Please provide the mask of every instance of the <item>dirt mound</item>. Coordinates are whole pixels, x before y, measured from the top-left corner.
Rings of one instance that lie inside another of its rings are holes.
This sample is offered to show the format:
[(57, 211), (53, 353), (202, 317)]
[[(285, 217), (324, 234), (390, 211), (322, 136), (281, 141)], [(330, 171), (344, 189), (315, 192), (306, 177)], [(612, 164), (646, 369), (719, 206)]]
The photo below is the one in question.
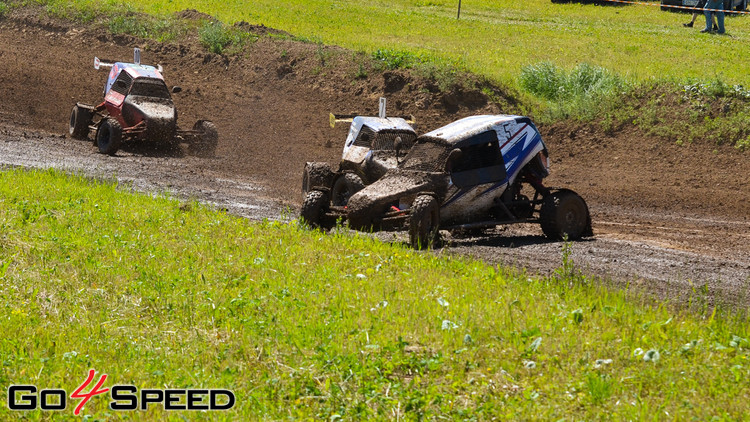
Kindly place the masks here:
[(176, 18), (189, 20), (200, 21), (215, 21), (216, 19), (212, 16), (199, 11), (194, 9), (186, 9), (181, 11), (173, 13)]
[(272, 35), (285, 37), (292, 38), (293, 36), (288, 32), (272, 28), (267, 27), (264, 25), (254, 25), (244, 21), (241, 21), (234, 24), (234, 27), (259, 36)]

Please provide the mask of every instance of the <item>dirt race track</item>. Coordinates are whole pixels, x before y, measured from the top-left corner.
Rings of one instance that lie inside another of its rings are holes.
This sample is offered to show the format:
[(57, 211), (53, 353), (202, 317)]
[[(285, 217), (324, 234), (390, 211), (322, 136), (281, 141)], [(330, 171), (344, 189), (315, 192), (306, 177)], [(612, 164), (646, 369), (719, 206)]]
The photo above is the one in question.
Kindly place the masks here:
[[(60, 168), (96, 176), (112, 177), (131, 182), (137, 189), (149, 192), (170, 192), (180, 197), (201, 199), (249, 218), (276, 218), (286, 209), (300, 206), (301, 171), (305, 161), (338, 161), (347, 128), (330, 129), (327, 116), (330, 111), (376, 113), (378, 96), (388, 96), (391, 114), (414, 114), (421, 133), (467, 115), (512, 112), (473, 93), (435, 93), (405, 72), (370, 72), (366, 78), (356, 78), (356, 63), (351, 52), (262, 36), (240, 56), (229, 58), (208, 54), (194, 40), (179, 44), (164, 44), (46, 21), (29, 13), (0, 20), (0, 164)], [(747, 307), (750, 303), (750, 154), (701, 144), (680, 147), (671, 142), (653, 141), (632, 128), (608, 137), (582, 126), (560, 125), (540, 127), (552, 156), (552, 172), (547, 185), (573, 188), (586, 199), (591, 210), (596, 238), (573, 244), (573, 262), (588, 273), (644, 288), (660, 297), (683, 301), (697, 293), (712, 301)], [(98, 154), (90, 142), (76, 141), (66, 136), (70, 108), (76, 101), (98, 103), (106, 75), (93, 69), (93, 58), (130, 61), (133, 47), (143, 47), (143, 62), (163, 65), (167, 83), (182, 86), (183, 92), (175, 97), (182, 125), (188, 127), (198, 118), (212, 119), (218, 126), (221, 138), (216, 158), (204, 159), (142, 145), (127, 145), (114, 157)], [(491, 237), (449, 239), (448, 246), (437, 253), (467, 254), (494, 263), (514, 264), (545, 275), (561, 265), (561, 243), (546, 241), (537, 226), (518, 226), (498, 229)], [(247, 28), (261, 35), (267, 28)]]

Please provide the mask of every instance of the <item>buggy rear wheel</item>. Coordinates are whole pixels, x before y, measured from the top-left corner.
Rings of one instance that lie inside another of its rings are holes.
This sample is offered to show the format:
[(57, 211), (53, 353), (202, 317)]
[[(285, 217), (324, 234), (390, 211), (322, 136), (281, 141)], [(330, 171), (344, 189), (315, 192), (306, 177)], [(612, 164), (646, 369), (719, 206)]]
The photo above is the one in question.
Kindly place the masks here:
[(436, 199), (430, 195), (420, 195), (415, 200), (411, 208), (409, 224), (409, 234), (411, 246), (416, 249), (425, 249), (433, 247), (437, 239), (440, 220), (439, 211), (439, 206)]
[(100, 152), (104, 154), (113, 155), (118, 151), (122, 140), (122, 128), (119, 122), (112, 118), (108, 118), (102, 121), (97, 130), (96, 135), (96, 143)]
[(69, 126), (69, 135), (75, 139), (85, 139), (88, 137), (89, 127), (92, 123), (93, 114), (91, 110), (85, 108), (75, 104), (71, 112)]
[(329, 200), (328, 194), (322, 191), (317, 190), (313, 190), (308, 192), (302, 205), (300, 216), (300, 220), (312, 228), (325, 228), (323, 222), (326, 211), (328, 210)]
[(345, 173), (335, 180), (331, 193), (331, 201), (333, 206), (345, 206), (353, 195), (365, 187), (361, 178), (357, 175), (353, 173)]
[(189, 152), (194, 155), (201, 157), (211, 157), (215, 156), (217, 146), (219, 137), (217, 128), (213, 122), (206, 120), (199, 120), (193, 125), (193, 130), (201, 133), (199, 138), (190, 143), (189, 148)]
[(545, 199), (542, 205), (540, 213), (540, 221), (542, 230), (548, 238), (556, 240), (562, 240), (566, 238), (569, 240), (576, 240), (584, 237), (593, 235), (591, 227), (591, 221), (588, 208), (584, 200), (579, 195), (572, 191), (564, 189), (549, 194)]

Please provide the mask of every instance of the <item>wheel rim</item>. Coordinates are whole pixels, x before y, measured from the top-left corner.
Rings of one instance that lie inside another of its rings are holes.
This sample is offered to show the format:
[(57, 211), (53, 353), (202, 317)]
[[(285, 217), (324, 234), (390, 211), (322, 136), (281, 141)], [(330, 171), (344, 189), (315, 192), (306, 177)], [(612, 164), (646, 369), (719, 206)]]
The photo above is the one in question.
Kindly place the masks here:
[(350, 190), (348, 187), (344, 186), (344, 188), (337, 192), (337, 199), (338, 205), (342, 206), (348, 203), (349, 198), (350, 200), (351, 194)]
[(108, 143), (109, 137), (109, 130), (108, 126), (105, 126), (101, 134), (99, 141), (99, 142), (101, 146), (106, 147)]
[(303, 174), (302, 189), (304, 199), (309, 190), (309, 175), (307, 169), (306, 169)]
[(431, 238), (436, 230), (436, 220), (437, 218), (435, 214), (436, 214), (434, 209), (431, 209), (427, 214), (426, 218), (427, 220), (427, 224), (426, 224), (428, 240)]
[(69, 131), (70, 135), (73, 135), (75, 130), (76, 118), (76, 111), (75, 107), (71, 113), (69, 125)]
[(585, 213), (581, 204), (576, 202), (574, 203), (568, 204), (561, 214), (561, 220), (560, 222), (563, 229), (563, 234), (566, 234), (571, 237), (577, 237), (582, 232), (585, 225)]
[(353, 194), (351, 187), (346, 179), (346, 176), (341, 176), (334, 184), (332, 195), (332, 201), (334, 205), (339, 206), (345, 206)]
[(111, 136), (111, 132), (110, 128), (108, 124), (104, 123), (100, 128), (99, 136), (97, 137), (97, 141), (100, 149), (105, 150), (109, 147), (110, 140)]
[(333, 204), (337, 206), (341, 206), (348, 202), (348, 198), (347, 191), (346, 187), (342, 187), (337, 183), (334, 187), (332, 194), (332, 200)]
[(433, 201), (433, 204), (423, 211), (424, 213), (418, 221), (418, 226), (414, 232), (412, 242), (415, 242), (415, 246), (421, 249), (432, 247), (438, 230), (439, 218), (439, 208)]

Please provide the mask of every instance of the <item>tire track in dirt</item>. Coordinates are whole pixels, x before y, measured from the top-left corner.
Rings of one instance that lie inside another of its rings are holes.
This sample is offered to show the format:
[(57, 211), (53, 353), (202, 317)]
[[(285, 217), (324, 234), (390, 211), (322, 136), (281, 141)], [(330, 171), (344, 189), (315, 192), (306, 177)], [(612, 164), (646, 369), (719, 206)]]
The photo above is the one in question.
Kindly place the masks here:
[(125, 148), (115, 158), (95, 153), (91, 142), (67, 139), (57, 135), (17, 128), (6, 124), (0, 130), (0, 166), (15, 166), (40, 169), (56, 168), (71, 173), (106, 180), (114, 180), (133, 190), (153, 195), (164, 194), (183, 200), (196, 199), (237, 215), (256, 220), (269, 219), (278, 219), (286, 206), (269, 194), (262, 184), (252, 178), (236, 175), (228, 176), (205, 165), (207, 160), (187, 156), (181, 151), (164, 151), (157, 149), (130, 146)]

